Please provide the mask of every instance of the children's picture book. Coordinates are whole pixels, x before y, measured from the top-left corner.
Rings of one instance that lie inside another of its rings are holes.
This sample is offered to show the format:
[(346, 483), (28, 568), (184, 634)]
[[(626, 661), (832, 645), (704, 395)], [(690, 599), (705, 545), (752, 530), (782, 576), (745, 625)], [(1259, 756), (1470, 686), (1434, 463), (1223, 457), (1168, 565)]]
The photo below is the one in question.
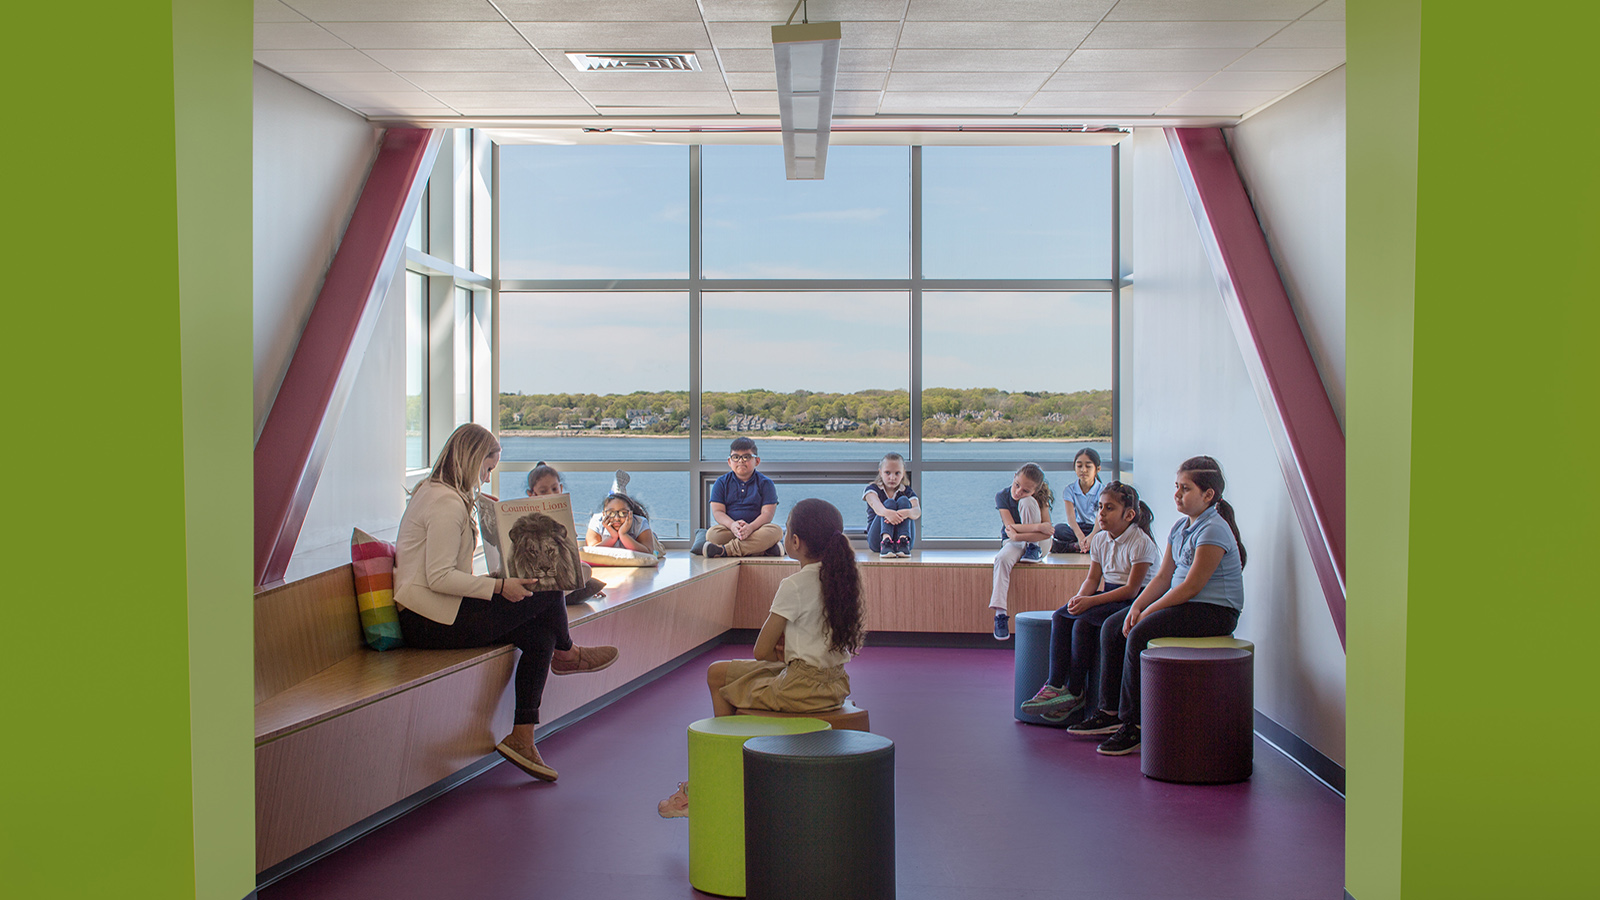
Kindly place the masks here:
[(499, 501), (494, 495), (479, 494), (478, 513), (487, 569), (492, 576), (534, 580), (526, 587), (536, 591), (558, 590), (571, 591), (582, 587), (583, 581), (570, 495), (563, 493)]

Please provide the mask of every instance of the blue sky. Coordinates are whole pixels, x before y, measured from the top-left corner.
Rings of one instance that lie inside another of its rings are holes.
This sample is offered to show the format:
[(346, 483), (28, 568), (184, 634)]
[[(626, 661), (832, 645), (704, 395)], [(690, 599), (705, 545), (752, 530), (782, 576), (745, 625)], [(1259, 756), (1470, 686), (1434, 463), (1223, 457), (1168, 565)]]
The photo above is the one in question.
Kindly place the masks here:
[[(907, 278), (910, 273), (910, 149), (903, 147), (832, 147), (824, 181), (786, 181), (779, 147), (709, 145), (702, 150), (705, 278)], [(688, 273), (688, 148), (672, 146), (541, 147), (502, 147), (502, 278), (686, 278)], [(1107, 278), (1110, 273), (1110, 149), (1101, 147), (945, 147), (924, 149), (924, 270), (929, 278)], [(707, 293), (703, 294), (706, 390), (848, 391), (908, 387), (909, 294), (902, 292)], [(504, 294), (501, 315), (501, 390), (523, 392), (681, 390), (688, 388), (688, 303), (686, 291), (651, 294)], [(1103, 294), (973, 292), (924, 294), (924, 385), (1060, 391), (1108, 388), (1111, 382), (1109, 297)], [(540, 345), (540, 334), (560, 334), (560, 345)]]

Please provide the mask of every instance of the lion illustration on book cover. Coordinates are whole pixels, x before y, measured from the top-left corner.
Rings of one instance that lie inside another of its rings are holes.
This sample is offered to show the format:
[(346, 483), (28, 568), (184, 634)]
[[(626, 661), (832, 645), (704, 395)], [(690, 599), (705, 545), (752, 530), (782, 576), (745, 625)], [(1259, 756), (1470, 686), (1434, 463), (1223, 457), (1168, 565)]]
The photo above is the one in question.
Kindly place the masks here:
[(563, 524), (542, 513), (534, 512), (522, 516), (510, 527), (509, 536), (512, 545), (507, 567), (509, 577), (535, 579), (537, 583), (528, 585), (530, 590), (573, 590), (579, 585), (581, 562), (576, 542)]

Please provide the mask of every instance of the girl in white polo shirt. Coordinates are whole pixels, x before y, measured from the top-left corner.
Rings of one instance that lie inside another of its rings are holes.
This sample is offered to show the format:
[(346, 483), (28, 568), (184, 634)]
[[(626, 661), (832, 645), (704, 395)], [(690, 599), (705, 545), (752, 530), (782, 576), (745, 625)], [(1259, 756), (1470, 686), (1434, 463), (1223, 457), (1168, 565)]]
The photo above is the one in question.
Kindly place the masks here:
[(1108, 618), (1126, 611), (1149, 581), (1161, 556), (1151, 533), (1152, 512), (1131, 485), (1113, 481), (1100, 490), (1095, 528), (1089, 540), (1090, 572), (1077, 593), (1052, 616), (1051, 665), (1048, 681), (1020, 709), (1057, 722), (1083, 707), (1088, 673), (1098, 657), (1101, 627)]

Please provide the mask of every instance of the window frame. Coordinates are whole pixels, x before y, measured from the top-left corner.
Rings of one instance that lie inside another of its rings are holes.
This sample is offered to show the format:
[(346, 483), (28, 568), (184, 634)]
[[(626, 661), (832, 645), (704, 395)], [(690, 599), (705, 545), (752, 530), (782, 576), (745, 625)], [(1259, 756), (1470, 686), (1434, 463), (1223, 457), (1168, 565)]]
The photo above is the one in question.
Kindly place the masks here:
[[(1121, 301), (1129, 281), (1121, 270), (1121, 146), (1109, 145), (1111, 260), (1109, 277), (1097, 279), (927, 279), (922, 273), (922, 145), (910, 145), (910, 275), (902, 279), (710, 279), (703, 277), (701, 144), (689, 145), (689, 276), (685, 279), (501, 279), (498, 274), (499, 246), (493, 246), (491, 354), (500, 359), (498, 319), (501, 293), (572, 292), (686, 292), (689, 305), (689, 460), (627, 461), (628, 470), (688, 472), (692, 494), (689, 506), (694, 529), (709, 526), (709, 489), (713, 481), (728, 470), (724, 458), (702, 459), (703, 297), (707, 292), (898, 291), (909, 294), (907, 333), (910, 344), (908, 382), (910, 406), (907, 464), (910, 484), (920, 495), (922, 472), (987, 472), (1000, 468), (1016, 468), (1033, 459), (927, 460), (922, 451), (922, 329), (923, 293), (929, 291), (986, 291), (1108, 294), (1111, 308), (1112, 459), (1105, 461), (1103, 479), (1120, 478), (1132, 468), (1123, 458), (1121, 437), (1122, 409)], [(760, 471), (779, 485), (813, 483), (863, 483), (873, 478), (875, 461), (778, 461), (764, 458)], [(604, 472), (616, 469), (619, 462), (552, 458), (545, 461), (565, 472)], [(990, 548), (993, 540), (950, 538), (919, 539), (919, 545), (947, 549)], [(491, 156), (495, 234), (501, 212), (498, 175), (502, 145), (494, 143)], [(496, 363), (490, 424), (499, 433), (499, 383)], [(530, 471), (534, 462), (505, 460), (500, 467), (501, 475)], [(852, 538), (862, 531), (849, 511), (843, 511)], [(687, 546), (688, 541), (667, 541), (667, 546)]]

